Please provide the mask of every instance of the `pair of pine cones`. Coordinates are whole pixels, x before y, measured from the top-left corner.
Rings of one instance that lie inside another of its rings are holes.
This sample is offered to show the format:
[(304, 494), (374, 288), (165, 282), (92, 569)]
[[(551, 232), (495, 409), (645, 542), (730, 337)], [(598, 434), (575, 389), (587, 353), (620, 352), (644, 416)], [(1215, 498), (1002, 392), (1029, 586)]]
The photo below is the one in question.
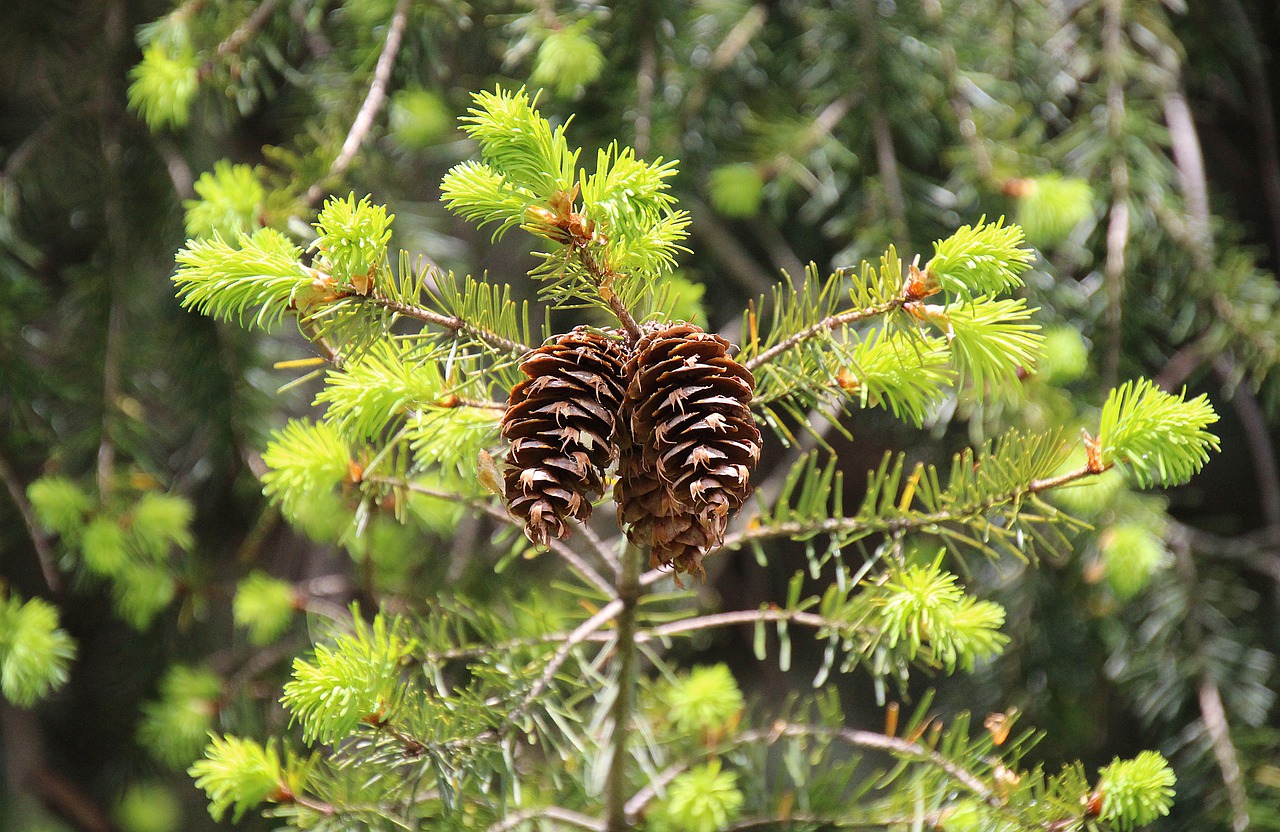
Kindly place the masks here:
[(722, 543), (727, 524), (751, 492), (751, 474), (760, 455), (761, 437), (750, 408), (754, 387), (753, 374), (731, 357), (729, 341), (689, 324), (650, 325), (636, 343), (581, 327), (557, 337), (525, 357), (520, 368), (528, 378), (512, 388), (501, 431), (511, 444), (504, 471), (505, 494), (510, 512), (525, 522), (527, 536), (538, 545), (569, 535), (568, 518), (583, 521), (591, 515), (592, 501), (604, 495), (606, 471), (616, 462), (618, 521), (632, 543), (649, 548), (651, 567), (668, 567), (677, 573), (701, 574), (701, 558)]

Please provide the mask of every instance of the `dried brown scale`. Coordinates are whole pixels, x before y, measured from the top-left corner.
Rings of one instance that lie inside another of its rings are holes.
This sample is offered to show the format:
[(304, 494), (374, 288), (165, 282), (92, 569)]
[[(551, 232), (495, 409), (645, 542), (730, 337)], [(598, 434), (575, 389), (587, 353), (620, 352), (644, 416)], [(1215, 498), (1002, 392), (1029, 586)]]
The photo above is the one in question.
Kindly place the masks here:
[(759, 456), (761, 437), (749, 407), (755, 385), (751, 373), (729, 355), (730, 343), (687, 323), (649, 329), (639, 341), (623, 372), (628, 382), (618, 434), (620, 455), (619, 480), (615, 490), (620, 519), (633, 543), (651, 546), (651, 564), (670, 567), (677, 572), (699, 573), (702, 558), (721, 543), (728, 523), (751, 492), (750, 476)]
[(502, 435), (511, 442), (504, 470), (505, 492), (510, 512), (525, 521), (528, 538), (544, 546), (550, 537), (563, 538), (569, 534), (568, 519), (585, 520), (590, 516), (592, 501), (604, 493), (603, 471), (614, 459), (614, 436), (624, 391), (622, 372), (624, 355), (619, 344), (610, 338), (580, 327), (531, 352), (521, 363), (521, 371), (529, 378), (513, 387), (502, 423)]

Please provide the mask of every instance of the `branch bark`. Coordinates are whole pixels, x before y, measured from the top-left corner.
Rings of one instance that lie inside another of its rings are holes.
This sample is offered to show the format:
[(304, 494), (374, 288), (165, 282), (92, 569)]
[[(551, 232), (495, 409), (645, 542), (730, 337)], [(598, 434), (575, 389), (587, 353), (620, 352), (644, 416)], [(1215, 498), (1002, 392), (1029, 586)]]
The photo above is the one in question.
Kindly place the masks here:
[[(329, 169), (329, 177), (339, 177), (346, 172), (373, 125), (374, 120), (385, 103), (389, 81), (397, 59), (407, 21), (410, 0), (398, 0), (390, 21), (384, 46), (375, 68), (373, 81), (338, 154)], [(321, 183), (317, 182), (311, 186), (306, 195), (307, 202), (314, 205), (321, 199), (324, 193)]]

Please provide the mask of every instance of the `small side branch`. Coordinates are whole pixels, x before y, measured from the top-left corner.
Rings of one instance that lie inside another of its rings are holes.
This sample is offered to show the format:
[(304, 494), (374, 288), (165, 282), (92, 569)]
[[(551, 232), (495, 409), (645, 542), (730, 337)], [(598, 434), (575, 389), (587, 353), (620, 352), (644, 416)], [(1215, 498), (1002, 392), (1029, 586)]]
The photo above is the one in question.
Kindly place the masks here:
[[(919, 743), (878, 733), (853, 729), (840, 729), (784, 722), (780, 720), (768, 729), (757, 729), (741, 733), (716, 748), (708, 749), (708, 754), (721, 754), (738, 747), (760, 742), (772, 744), (783, 738), (798, 737), (821, 737), (835, 739), (855, 747), (885, 752), (900, 757), (930, 764), (945, 772), (951, 779), (980, 800), (990, 803), (998, 799), (993, 791), (975, 775), (932, 749)], [(627, 817), (633, 823), (637, 822), (644, 809), (656, 796), (658, 792), (689, 767), (689, 762), (683, 761), (674, 764), (652, 778), (650, 783), (638, 791), (626, 804)]]
[(489, 828), (489, 832), (508, 832), (519, 827), (522, 823), (540, 818), (544, 818), (570, 824), (594, 832), (605, 832), (607, 826), (601, 820), (570, 810), (555, 806), (545, 806), (525, 810), (511, 814), (503, 820)]
[(1103, 357), (1103, 381), (1108, 386), (1113, 386), (1118, 378), (1122, 339), (1122, 307), (1124, 296), (1126, 253), (1131, 223), (1129, 204), (1130, 191), (1128, 166), (1124, 148), (1125, 126), (1125, 96), (1123, 72), (1124, 55), (1123, 0), (1105, 0), (1103, 11), (1103, 64), (1108, 82), (1106, 95), (1108, 135), (1111, 143), (1110, 177), (1112, 190), (1112, 199), (1106, 236), (1105, 283), (1108, 303), (1105, 315), (1109, 341)]
[(746, 368), (752, 371), (774, 359), (778, 356), (823, 333), (879, 315), (887, 314), (903, 306), (908, 300), (904, 297), (898, 297), (881, 304), (865, 308), (852, 310), (825, 318), (802, 331), (789, 337), (754, 357), (745, 363)]
[(998, 507), (1016, 503), (1027, 496), (1041, 493), (1107, 471), (1114, 465), (1107, 465), (1097, 469), (1087, 466), (1054, 477), (1035, 480), (1020, 488), (977, 503), (961, 506), (951, 510), (920, 514), (910, 514), (894, 519), (883, 519), (875, 517), (834, 517), (815, 523), (795, 521), (749, 529), (725, 536), (723, 549), (737, 548), (752, 541), (780, 537), (787, 537), (810, 533), (835, 534), (856, 532), (894, 534), (951, 523), (958, 523), (984, 514)]
[(54, 593), (60, 592), (62, 587), (49, 537), (39, 525), (33, 508), (27, 499), (21, 481), (6, 459), (0, 455), (0, 478), (23, 519), (37, 556), (42, 573), (47, 586)]
[(1230, 737), (1229, 726), (1218, 686), (1208, 678), (1202, 678), (1198, 690), (1198, 699), (1201, 716), (1212, 742), (1214, 754), (1227, 789), (1234, 832), (1245, 832), (1251, 824), (1247, 796), (1237, 753)]
[(610, 832), (624, 832), (632, 828), (625, 811), (627, 782), (626, 775), (628, 756), (627, 746), (635, 697), (637, 654), (636, 642), (637, 608), (643, 591), (639, 583), (642, 552), (639, 546), (629, 545), (623, 556), (623, 566), (616, 590), (623, 605), (617, 618), (618, 654), (618, 673), (617, 688), (611, 711), (612, 723), (612, 734), (610, 738), (611, 756), (605, 787), (606, 829)]
[[(410, 0), (399, 0), (391, 18), (384, 46), (375, 68), (374, 79), (338, 154), (329, 169), (329, 177), (338, 177), (346, 172), (373, 125), (374, 120), (386, 101), (388, 84), (397, 59), (406, 26)], [(318, 181), (307, 191), (306, 198), (309, 204), (316, 204), (323, 197), (324, 190)]]
[(531, 350), (528, 345), (509, 339), (475, 325), (459, 317), (442, 314), (426, 308), (393, 300), (378, 294), (371, 294), (364, 300), (401, 316), (433, 324), (448, 330), (455, 334), (464, 333), (498, 350), (514, 355), (523, 355)]
[[(523, 524), (504, 509), (495, 505), (487, 499), (466, 498), (455, 493), (436, 490), (412, 481), (398, 478), (370, 477), (365, 481), (403, 488), (413, 492), (445, 500), (466, 502), (470, 507), (504, 523), (523, 529)], [(615, 591), (613, 586), (595, 569), (562, 540), (551, 538), (548, 542), (548, 548), (568, 564), (585, 580), (609, 596), (613, 596)]]

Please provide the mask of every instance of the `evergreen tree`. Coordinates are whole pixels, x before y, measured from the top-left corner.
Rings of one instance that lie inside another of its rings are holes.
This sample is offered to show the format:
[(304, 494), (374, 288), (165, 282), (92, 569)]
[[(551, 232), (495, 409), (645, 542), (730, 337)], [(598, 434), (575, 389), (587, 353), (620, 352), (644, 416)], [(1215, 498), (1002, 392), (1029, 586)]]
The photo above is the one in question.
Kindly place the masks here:
[[(263, 811), (299, 827), (744, 828), (769, 823), (944, 827), (1146, 825), (1174, 807), (1173, 823), (1265, 824), (1273, 646), (1252, 617), (1267, 535), (1233, 540), (1188, 524), (1186, 490), (1167, 501), (1135, 489), (1186, 482), (1217, 446), (1205, 396), (1163, 394), (1216, 372), (1254, 442), (1265, 504), (1272, 489), (1256, 391), (1269, 403), (1276, 326), (1274, 279), (1212, 217), (1184, 82), (1218, 29), (1195, 33), (1157, 3), (635, 4), (520, 8), (350, 2), (311, 10), (271, 3), (185, 3), (137, 32), (143, 58), (129, 74), (128, 104), (155, 132), (125, 142), (208, 161), (186, 197), (186, 236), (178, 258), (178, 294), (187, 307), (266, 333), (250, 340), (228, 325), (195, 330), (231, 386), (284, 386), (271, 409), (291, 409), (313, 397), (318, 414), (258, 435), (268, 397), (250, 398), (224, 447), (247, 462), (273, 507), (210, 547), (192, 532), (213, 505), (188, 456), (168, 457), (129, 397), (164, 354), (131, 356), (125, 336), (144, 319), (123, 283), (107, 318), (105, 415), (79, 424), (79, 451), (61, 451), (41, 479), (39, 449), (78, 447), (68, 431), (6, 442), (5, 480), (45, 567), (47, 586), (19, 580), (0, 629), (5, 697), (24, 706), (58, 689), (76, 650), (50, 606), (30, 594), (102, 591), (120, 619), (153, 634), (196, 622), (205, 639), (231, 614), (243, 639), (211, 658), (196, 649), (162, 673), (137, 737), (161, 762), (192, 770), (217, 818)], [(792, 688), (820, 693), (776, 703), (704, 650), (710, 636), (737, 628)], [(242, 129), (240, 116), (272, 120), (280, 144), (240, 165), (190, 138)], [(325, 546), (351, 554), (301, 571), (267, 554), (288, 544), (271, 526), (277, 510), (321, 552)], [(1091, 706), (1141, 716), (1141, 739), (1108, 735)], [(48, 394), (20, 361), (19, 410), (46, 414)], [(228, 589), (218, 554), (236, 548), (254, 564)], [(874, 683), (866, 700), (833, 692), (842, 671)], [(777, 591), (741, 595), (742, 570), (776, 578)], [(317, 646), (302, 654), (299, 610), (309, 613)], [(212, 428), (234, 397), (205, 393)], [(964, 674), (925, 694), (920, 674)], [(538, 100), (493, 76), (529, 78)], [(1026, 711), (1048, 741), (1012, 725)], [(147, 805), (147, 781), (119, 803)], [(11, 244), (19, 275), (33, 254)]]

